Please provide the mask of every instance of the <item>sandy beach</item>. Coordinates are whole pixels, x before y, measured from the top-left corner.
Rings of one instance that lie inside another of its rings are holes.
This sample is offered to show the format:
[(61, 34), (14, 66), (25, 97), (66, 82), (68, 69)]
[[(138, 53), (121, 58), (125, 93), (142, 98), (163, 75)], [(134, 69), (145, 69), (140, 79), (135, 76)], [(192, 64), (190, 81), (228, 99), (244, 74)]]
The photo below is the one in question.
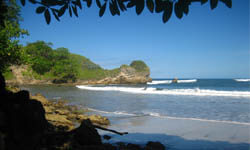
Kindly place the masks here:
[(145, 116), (141, 117), (137, 117), (123, 118), (118, 121), (116, 120), (115, 124), (111, 125), (110, 128), (120, 131), (126, 131), (130, 134), (122, 136), (111, 134), (104, 132), (99, 131), (102, 134), (107, 134), (111, 136), (111, 140), (104, 142), (108, 142), (115, 143), (121, 141), (130, 143), (144, 144), (148, 141), (159, 141), (165, 145), (168, 149), (173, 150), (213, 150), (250, 150), (250, 125), (225, 122), (214, 122), (210, 121), (194, 120), (167, 118), (160, 118), (149, 116)]

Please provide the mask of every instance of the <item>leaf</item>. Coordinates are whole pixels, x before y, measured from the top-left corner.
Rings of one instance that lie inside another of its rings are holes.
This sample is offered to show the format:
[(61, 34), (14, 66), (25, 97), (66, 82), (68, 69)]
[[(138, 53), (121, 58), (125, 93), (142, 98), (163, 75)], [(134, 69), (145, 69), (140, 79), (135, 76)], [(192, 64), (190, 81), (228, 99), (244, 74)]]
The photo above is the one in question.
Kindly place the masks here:
[(212, 10), (217, 7), (218, 3), (218, 0), (210, 0), (210, 6)]
[(126, 11), (127, 10), (122, 0), (118, 0), (118, 4), (120, 8), (122, 11)]
[(25, 5), (25, 0), (21, 0), (21, 3), (24, 7)]
[(168, 2), (167, 4), (166, 2), (166, 7), (163, 14), (162, 19), (165, 24), (170, 18), (172, 14), (173, 10), (173, 3), (172, 2)]
[(232, 8), (232, 0), (219, 0), (222, 2), (229, 8)]
[(115, 13), (119, 15), (120, 17), (120, 9), (119, 11), (118, 6), (116, 0), (112, 0), (112, 2), (114, 7)]
[(76, 3), (77, 6), (81, 9), (82, 9), (82, 6), (80, 0), (77, 0)]
[(175, 8), (174, 8), (176, 16), (180, 19), (182, 18), (183, 14), (183, 13), (180, 7), (180, 5), (177, 1), (177, 3), (175, 3)]
[(69, 11), (70, 17), (72, 17), (72, 13), (71, 6), (68, 7)]
[(64, 6), (60, 8), (58, 15), (60, 17), (64, 14), (66, 9), (67, 9), (68, 5), (69, 4), (65, 4)]
[(51, 18), (50, 13), (48, 9), (46, 9), (44, 14), (45, 20), (46, 18), (46, 23), (49, 24), (50, 24)]
[(127, 5), (127, 8), (131, 8), (135, 6), (135, 0), (131, 0)]
[(152, 14), (154, 10), (154, 4), (153, 0), (148, 0), (146, 1), (147, 7)]
[(34, 0), (29, 0), (30, 3), (34, 4), (38, 3)]
[(45, 11), (46, 7), (42, 6), (36, 8), (36, 13), (39, 14), (43, 13)]
[(96, 3), (99, 8), (101, 8), (102, 7), (100, 1), (98, 0), (96, 0)]
[(189, 6), (188, 5), (184, 7), (183, 12), (187, 15), (189, 11)]
[(203, 5), (203, 4), (207, 3), (208, 0), (201, 0), (201, 5)]
[(136, 0), (136, 11), (137, 15), (140, 15), (142, 12), (145, 6), (145, 1), (143, 0)]
[(116, 14), (114, 8), (112, 7), (114, 7), (112, 3), (109, 3), (109, 8), (112, 15), (113, 16)]
[(76, 6), (72, 6), (73, 12), (74, 13), (77, 18), (78, 16), (77, 7)]
[(155, 0), (155, 11), (158, 13), (162, 12), (164, 10), (163, 3), (161, 0)]
[(106, 9), (106, 1), (102, 7), (101, 7), (99, 12), (99, 16), (102, 17)]
[(56, 20), (60, 21), (60, 20), (57, 14), (56, 15), (57, 10), (56, 9), (52, 9), (52, 12), (54, 16), (56, 19)]
[(92, 0), (86, 0), (87, 4), (87, 7), (90, 7), (92, 3)]

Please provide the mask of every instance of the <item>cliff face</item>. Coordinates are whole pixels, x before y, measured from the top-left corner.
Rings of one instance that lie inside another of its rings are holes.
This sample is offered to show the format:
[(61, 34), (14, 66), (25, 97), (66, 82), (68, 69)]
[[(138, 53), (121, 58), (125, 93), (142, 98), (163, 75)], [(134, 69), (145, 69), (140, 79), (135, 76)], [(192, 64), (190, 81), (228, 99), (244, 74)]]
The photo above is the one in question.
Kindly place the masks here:
[[(152, 81), (150, 77), (150, 70), (148, 66), (142, 61), (133, 61), (129, 66), (127, 65), (123, 65), (119, 68), (116, 70), (120, 70), (116, 73), (111, 75), (107, 75), (101, 79), (82, 80), (78, 79), (74, 82), (70, 81), (63, 82), (59, 84), (63, 84), (73, 85), (86, 84), (143, 84)], [(7, 83), (14, 84), (27, 84), (31, 85), (40, 84), (54, 84), (56, 83), (52, 80), (48, 79), (38, 79), (32, 76), (30, 76), (24, 75), (28, 72), (33, 71), (31, 70), (28, 71), (28, 66), (23, 65), (21, 66), (11, 66), (10, 68), (12, 71), (13, 75), (15, 78), (11, 80), (7, 80)]]

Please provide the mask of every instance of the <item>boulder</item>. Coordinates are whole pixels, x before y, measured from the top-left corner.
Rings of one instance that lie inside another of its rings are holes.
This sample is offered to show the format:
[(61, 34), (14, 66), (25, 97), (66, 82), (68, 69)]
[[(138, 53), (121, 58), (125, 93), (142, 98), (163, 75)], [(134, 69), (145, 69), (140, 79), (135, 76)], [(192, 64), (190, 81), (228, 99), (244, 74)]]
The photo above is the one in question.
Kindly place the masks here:
[(40, 102), (44, 105), (48, 105), (49, 103), (49, 102), (42, 94), (38, 93), (33, 96), (30, 97), (33, 99), (35, 99)]
[[(7, 119), (8, 129), (7, 128), (8, 135), (6, 138), (6, 146), (10, 149), (22, 149), (31, 150), (35, 148), (39, 144), (45, 130), (48, 124), (47, 120), (45, 118), (45, 112), (40, 102), (35, 100), (28, 100), (24, 103), (9, 103), (6, 114)], [(17, 100), (19, 101), (24, 101), (22, 100)]]
[(46, 114), (46, 119), (57, 128), (65, 130), (70, 130), (74, 129), (74, 125), (72, 121), (68, 120), (66, 115), (50, 114)]
[(92, 115), (88, 117), (91, 121), (93, 123), (100, 125), (109, 125), (110, 123), (110, 122), (107, 117), (105, 117), (98, 115)]
[(90, 120), (88, 119), (82, 121), (80, 126), (71, 132), (75, 133), (74, 134), (73, 139), (74, 137), (74, 140), (78, 142), (81, 145), (93, 145), (97, 146), (102, 144), (101, 137), (98, 133), (96, 129), (93, 126)]
[(164, 145), (159, 142), (155, 142), (149, 141), (146, 145), (145, 150), (165, 150), (165, 149)]
[(65, 115), (69, 114), (70, 112), (66, 109), (56, 109), (55, 112), (56, 114)]

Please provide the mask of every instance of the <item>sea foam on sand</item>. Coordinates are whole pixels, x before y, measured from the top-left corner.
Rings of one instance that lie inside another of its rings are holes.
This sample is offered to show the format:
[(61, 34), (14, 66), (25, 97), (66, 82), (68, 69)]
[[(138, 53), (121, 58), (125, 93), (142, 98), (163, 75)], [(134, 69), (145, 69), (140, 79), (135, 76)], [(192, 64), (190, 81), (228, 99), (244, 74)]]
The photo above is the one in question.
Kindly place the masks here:
[[(146, 144), (148, 140), (149, 141), (158, 141), (165, 145), (168, 149), (179, 150), (198, 150), (205, 149), (218, 150), (222, 149), (237, 150), (249, 150), (250, 146), (250, 125), (240, 124), (234, 124), (219, 122), (210, 122), (195, 120), (176, 119), (162, 118), (157, 118), (150, 116), (142, 116), (140, 117), (136, 117), (126, 118), (118, 121), (116, 120), (109, 128), (124, 132), (128, 132), (130, 134), (122, 136), (111, 134), (112, 138), (109, 142), (114, 143), (122, 141), (123, 142), (142, 144)], [(105, 132), (101, 132), (101, 134), (108, 134)]]

